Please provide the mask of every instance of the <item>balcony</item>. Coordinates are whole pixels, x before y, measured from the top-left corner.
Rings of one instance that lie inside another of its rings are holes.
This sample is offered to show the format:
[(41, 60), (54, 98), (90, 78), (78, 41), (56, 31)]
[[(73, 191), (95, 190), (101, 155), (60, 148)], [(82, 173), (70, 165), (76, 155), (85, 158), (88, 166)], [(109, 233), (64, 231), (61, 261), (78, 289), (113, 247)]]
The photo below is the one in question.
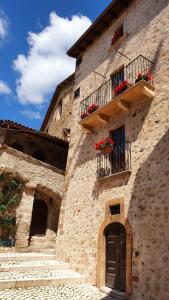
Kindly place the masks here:
[(152, 72), (153, 63), (141, 55), (119, 71), (106, 82), (90, 95), (80, 103), (80, 123), (87, 131), (91, 132), (94, 127), (102, 125), (106, 125), (109, 121), (109, 118), (118, 114), (122, 112), (127, 112), (130, 110), (132, 103), (141, 100), (149, 99), (151, 100), (154, 96), (154, 90)]
[(129, 175), (131, 172), (131, 143), (126, 143), (118, 146), (114, 146), (112, 152), (109, 154), (105, 154), (101, 151), (97, 156), (97, 180), (102, 181), (102, 180), (107, 178), (118, 177), (126, 175)]

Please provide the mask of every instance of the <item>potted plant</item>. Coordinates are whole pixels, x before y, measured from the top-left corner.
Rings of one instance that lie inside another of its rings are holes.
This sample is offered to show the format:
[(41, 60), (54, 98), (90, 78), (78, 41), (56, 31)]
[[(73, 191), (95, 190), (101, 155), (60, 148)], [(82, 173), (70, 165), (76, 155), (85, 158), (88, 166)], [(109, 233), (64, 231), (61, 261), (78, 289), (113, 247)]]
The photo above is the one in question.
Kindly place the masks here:
[(119, 38), (123, 35), (123, 28), (122, 27), (118, 29), (117, 29), (114, 34), (114, 36), (113, 36), (111, 41), (111, 45), (114, 45)]
[(113, 148), (114, 143), (113, 139), (109, 138), (107, 138), (102, 140), (98, 142), (97, 142), (95, 146), (96, 150), (99, 150), (106, 154), (109, 153), (111, 153)]
[(86, 118), (88, 115), (88, 114), (89, 113), (85, 112), (81, 114), (81, 118), (82, 120)]
[(87, 108), (88, 115), (89, 114), (90, 114), (96, 111), (99, 107), (99, 105), (93, 104)]
[(148, 81), (152, 81), (152, 74), (149, 72), (148, 71), (145, 75), (143, 72), (143, 75), (140, 71), (140, 74), (139, 72), (135, 81), (135, 83), (140, 82), (138, 81), (144, 80), (148, 82)]
[(124, 81), (118, 85), (114, 90), (114, 93), (116, 96), (122, 93), (130, 87), (129, 83), (127, 82), (129, 81)]

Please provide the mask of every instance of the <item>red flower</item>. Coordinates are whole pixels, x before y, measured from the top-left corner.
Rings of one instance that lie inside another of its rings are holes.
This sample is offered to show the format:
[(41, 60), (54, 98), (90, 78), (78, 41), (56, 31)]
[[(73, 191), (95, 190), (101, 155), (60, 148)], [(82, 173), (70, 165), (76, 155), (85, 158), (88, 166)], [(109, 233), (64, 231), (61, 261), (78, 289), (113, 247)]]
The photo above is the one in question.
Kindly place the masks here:
[(98, 142), (97, 142), (95, 146), (96, 150), (102, 150), (107, 147), (112, 148), (114, 143), (113, 139), (109, 138), (107, 138), (102, 140)]
[(98, 109), (99, 105), (93, 104), (87, 108), (87, 111), (89, 114), (92, 113)]
[(147, 74), (148, 81), (152, 81), (153, 79), (153, 77), (151, 73), (149, 71)]
[(112, 37), (111, 45), (112, 45), (117, 41), (120, 36), (121, 35), (119, 31), (116, 31), (114, 34), (113, 39)]
[(114, 90), (115, 95), (116, 94), (120, 92), (122, 91), (120, 90), (123, 90), (126, 86), (127, 88), (128, 82), (129, 81), (123, 81), (122, 83), (117, 86)]

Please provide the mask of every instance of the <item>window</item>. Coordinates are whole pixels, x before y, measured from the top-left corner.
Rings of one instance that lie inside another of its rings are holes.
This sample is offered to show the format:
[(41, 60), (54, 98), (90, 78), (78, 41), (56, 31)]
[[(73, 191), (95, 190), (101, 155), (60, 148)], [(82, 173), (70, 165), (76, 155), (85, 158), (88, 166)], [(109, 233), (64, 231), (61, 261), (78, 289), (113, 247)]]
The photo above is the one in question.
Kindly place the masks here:
[(61, 98), (56, 107), (56, 109), (55, 113), (53, 119), (55, 121), (61, 120), (60, 119), (62, 114), (63, 106), (63, 101)]
[(124, 81), (124, 69), (123, 67), (121, 68), (116, 72), (111, 75), (112, 86), (113, 90), (121, 83)]
[(80, 95), (80, 87), (74, 91), (74, 99), (78, 98)]
[(123, 24), (118, 28), (115, 30), (117, 31), (115, 31), (113, 36), (112, 39), (111, 45), (113, 45), (124, 35)]
[(77, 67), (81, 64), (82, 60), (82, 56), (79, 56), (76, 60), (76, 67)]
[(60, 118), (62, 114), (62, 108), (63, 102), (62, 98), (59, 102), (57, 107)]
[(120, 204), (118, 204), (110, 206), (110, 209), (111, 215), (115, 215), (120, 214)]
[(123, 24), (118, 28), (119, 36), (120, 37), (124, 35), (124, 33)]

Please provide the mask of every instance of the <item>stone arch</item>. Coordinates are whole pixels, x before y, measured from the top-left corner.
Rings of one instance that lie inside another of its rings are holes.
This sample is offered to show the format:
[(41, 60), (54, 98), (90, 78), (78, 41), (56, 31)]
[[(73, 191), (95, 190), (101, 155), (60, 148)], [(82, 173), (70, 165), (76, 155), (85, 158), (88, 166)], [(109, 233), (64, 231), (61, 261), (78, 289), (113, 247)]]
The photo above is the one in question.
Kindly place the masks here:
[[(105, 286), (105, 272), (106, 250), (106, 244), (105, 231), (107, 227), (114, 223), (119, 223), (123, 225), (125, 229), (126, 233), (126, 292), (129, 294), (133, 293), (132, 292), (132, 232), (130, 224), (128, 220), (124, 218), (124, 213), (120, 214), (122, 215), (111, 215), (107, 214), (104, 221), (103, 222), (100, 227), (98, 239), (97, 264), (97, 286), (100, 288)], [(107, 206), (111, 204), (109, 203), (117, 203), (117, 200), (111, 200), (105, 205)], [(119, 202), (123, 202), (120, 198)]]

